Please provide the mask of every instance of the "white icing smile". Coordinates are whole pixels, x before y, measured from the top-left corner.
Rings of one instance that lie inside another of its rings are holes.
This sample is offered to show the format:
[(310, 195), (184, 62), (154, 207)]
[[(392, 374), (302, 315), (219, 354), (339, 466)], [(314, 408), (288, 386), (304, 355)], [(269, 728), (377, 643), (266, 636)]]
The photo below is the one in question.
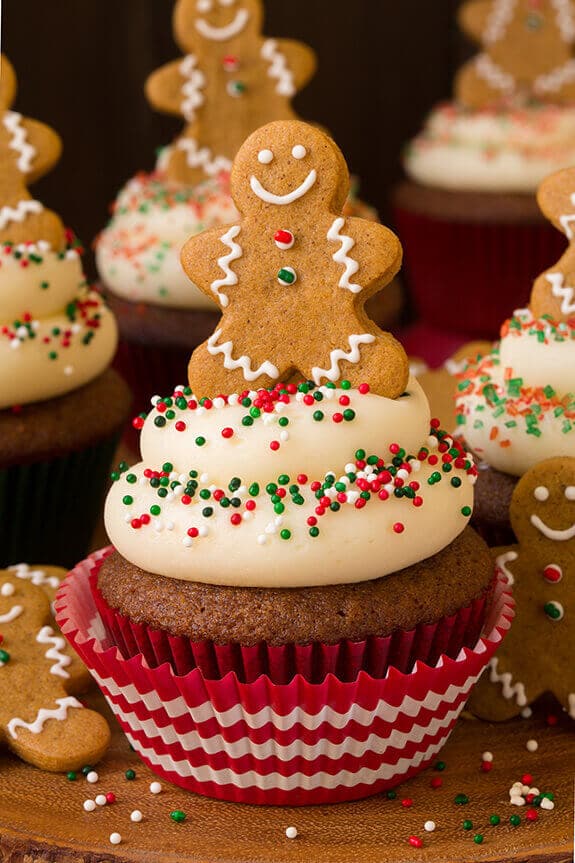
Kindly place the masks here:
[(238, 10), (237, 14), (230, 24), (223, 27), (216, 27), (210, 24), (204, 19), (200, 18), (195, 23), (196, 28), (201, 35), (205, 38), (214, 41), (227, 41), (242, 32), (246, 25), (249, 19), (249, 12), (243, 8)]
[(564, 530), (558, 530), (551, 528), (543, 522), (539, 516), (535, 515), (531, 515), (530, 520), (533, 526), (543, 534), (547, 538), (554, 541), (568, 541), (575, 537), (575, 524)]
[(267, 203), (279, 205), (288, 205), (303, 197), (314, 185), (317, 179), (316, 169), (312, 169), (302, 184), (294, 190), (284, 195), (277, 195), (272, 193), (265, 189), (259, 180), (254, 176), (251, 177), (250, 182), (251, 188), (255, 195), (263, 201)]

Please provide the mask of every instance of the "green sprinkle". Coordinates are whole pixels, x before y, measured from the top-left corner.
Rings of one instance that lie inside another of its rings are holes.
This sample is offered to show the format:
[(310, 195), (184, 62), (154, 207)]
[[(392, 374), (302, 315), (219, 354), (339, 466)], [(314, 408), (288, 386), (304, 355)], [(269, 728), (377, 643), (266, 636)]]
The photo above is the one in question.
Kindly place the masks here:
[(280, 533), (281, 538), (284, 540), (289, 540), (291, 537), (291, 531), (287, 529), (283, 529)]
[(314, 538), (318, 536), (320, 532), (318, 528), (314, 526), (309, 529), (309, 535)]
[(465, 517), (470, 517), (472, 512), (472, 508), (468, 506), (464, 506), (461, 510), (461, 514)]
[(313, 417), (314, 421), (319, 422), (323, 420), (324, 418), (324, 413), (320, 410), (318, 410), (313, 413)]
[(238, 490), (240, 488), (241, 484), (241, 479), (237, 477), (235, 477), (231, 479), (229, 485), (228, 483), (228, 488), (230, 492), (234, 492)]
[(154, 516), (157, 516), (161, 514), (161, 507), (155, 504), (150, 507), (150, 514)]
[(268, 483), (266, 486), (266, 492), (270, 495), (275, 495), (277, 491), (278, 486), (274, 483)]
[(154, 420), (154, 424), (158, 427), (164, 427), (166, 424), (166, 419), (162, 416), (157, 416)]
[(290, 480), (289, 476), (285, 474), (283, 474), (278, 477), (278, 483), (279, 485), (284, 486), (289, 484)]
[(201, 447), (205, 445), (206, 441), (206, 439), (202, 436), (198, 436), (195, 440), (195, 444), (199, 447)]
[(127, 506), (129, 506), (133, 504), (133, 497), (130, 495), (125, 495), (123, 498), (123, 504)]
[(249, 488), (249, 492), (250, 496), (255, 497), (259, 495), (260, 491), (260, 487), (258, 483), (253, 483)]
[(183, 823), (186, 819), (186, 814), (181, 810), (175, 810), (170, 813), (170, 817), (173, 821), (177, 823)]
[(200, 498), (204, 500), (208, 500), (211, 496), (211, 492), (208, 488), (203, 488), (199, 493)]
[(280, 427), (287, 427), (289, 424), (289, 420), (288, 418), (284, 416), (279, 419), (278, 423)]
[(443, 771), (446, 769), (446, 765), (447, 766), (445, 762), (440, 760), (441, 761), (437, 761), (433, 768), (438, 771)]
[(135, 474), (134, 474), (129, 473), (126, 477), (126, 481), (131, 484), (135, 484), (137, 482), (137, 478)]
[(467, 795), (462, 793), (460, 793), (454, 796), (454, 803), (458, 805), (465, 805), (469, 803), (469, 799)]
[(477, 844), (482, 844), (484, 838), (482, 834), (475, 834), (473, 838), (474, 843)]
[(212, 516), (214, 511), (212, 507), (205, 507), (202, 511), (202, 515), (206, 518), (208, 518)]
[(345, 411), (344, 409), (343, 416), (345, 421), (350, 422), (354, 420), (356, 415), (354, 410), (350, 409), (346, 409)]
[(347, 390), (351, 389), (351, 385), (350, 381), (346, 380), (342, 380), (340, 384), (342, 390)]
[(126, 770), (124, 775), (125, 775), (126, 780), (131, 781), (135, 779), (136, 777), (136, 773), (133, 769), (130, 769)]
[(387, 799), (391, 800), (395, 800), (397, 798), (397, 794), (394, 790), (390, 790), (386, 792), (386, 795)]
[(467, 819), (463, 821), (463, 829), (467, 831), (473, 829), (473, 822)]
[(514, 814), (510, 816), (509, 821), (512, 826), (516, 827), (520, 825), (521, 821), (521, 819), (519, 815)]
[(76, 781), (77, 777), (77, 773), (74, 771), (70, 771), (66, 774), (66, 778), (70, 781)]
[(358, 449), (355, 453), (355, 459), (359, 461), (361, 461), (365, 459), (366, 454), (365, 450), (361, 449)]
[(450, 481), (452, 486), (455, 488), (459, 488), (462, 484), (461, 478), (457, 477), (452, 477)]
[(243, 417), (241, 422), (244, 427), (249, 427), (253, 425), (254, 421), (252, 417), (250, 416), (246, 416), (244, 417)]
[(491, 825), (493, 826), (497, 826), (500, 824), (500, 820), (501, 820), (499, 816), (495, 814), (492, 814), (489, 819)]

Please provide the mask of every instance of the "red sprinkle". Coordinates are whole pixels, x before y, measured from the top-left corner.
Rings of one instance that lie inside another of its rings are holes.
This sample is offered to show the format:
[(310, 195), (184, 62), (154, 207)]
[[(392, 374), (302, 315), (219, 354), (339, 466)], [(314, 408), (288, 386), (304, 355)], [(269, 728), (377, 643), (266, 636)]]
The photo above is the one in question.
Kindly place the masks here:
[(402, 523), (398, 522), (393, 525), (393, 529), (395, 533), (400, 534), (404, 532), (405, 528), (405, 527)]
[(370, 391), (370, 387), (368, 383), (363, 383), (359, 385), (358, 390), (362, 395), (366, 394)]
[(481, 770), (484, 772), (489, 772), (492, 770), (493, 764), (492, 762), (488, 761), (482, 761), (481, 764)]
[(137, 430), (141, 430), (144, 424), (144, 420), (143, 418), (138, 416), (139, 417), (135, 417), (132, 421), (132, 426)]
[(105, 794), (107, 804), (112, 804), (116, 802), (116, 796), (113, 792), (109, 792)]
[(527, 810), (525, 815), (526, 819), (532, 822), (538, 820), (538, 813), (536, 809), (532, 808), (531, 808)]
[(531, 786), (533, 782), (533, 778), (532, 774), (525, 773), (522, 777), (522, 784), (528, 785)]
[(242, 517), (239, 513), (235, 513), (231, 516), (230, 520), (232, 525), (237, 526), (241, 523), (242, 519)]
[(333, 414), (332, 419), (334, 423), (341, 423), (343, 420), (343, 414), (337, 412)]
[(199, 535), (199, 531), (197, 527), (193, 527), (188, 529), (187, 533), (191, 538), (195, 538)]
[(423, 846), (423, 842), (421, 838), (417, 836), (413, 835), (409, 837), (409, 844), (413, 847), (418, 848), (422, 848)]
[(231, 438), (233, 436), (234, 432), (232, 428), (227, 427), (223, 429), (221, 433), (222, 437), (226, 438), (227, 439)]
[(280, 446), (280, 445), (279, 441), (274, 440), (270, 442), (270, 450), (275, 451), (279, 450)]
[(297, 477), (297, 482), (301, 485), (307, 483), (308, 479), (307, 475), (305, 474), (299, 474)]
[(178, 421), (175, 423), (175, 427), (178, 432), (182, 432), (186, 430), (186, 423), (182, 421)]
[(256, 504), (255, 500), (251, 499), (249, 499), (248, 501), (247, 499), (245, 506), (246, 510), (251, 511), (252, 511), (256, 508)]
[(405, 808), (410, 808), (413, 804), (413, 799), (411, 798), (404, 798), (401, 802), (401, 806)]
[(438, 777), (433, 777), (430, 782), (430, 786), (434, 789), (438, 789), (439, 788), (443, 785), (443, 781), (442, 778)]

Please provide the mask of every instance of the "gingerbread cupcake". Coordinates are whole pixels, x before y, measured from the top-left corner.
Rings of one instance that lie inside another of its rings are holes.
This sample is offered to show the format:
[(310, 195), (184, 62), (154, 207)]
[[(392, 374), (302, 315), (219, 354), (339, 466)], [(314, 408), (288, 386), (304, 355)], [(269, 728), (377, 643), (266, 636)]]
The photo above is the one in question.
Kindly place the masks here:
[[(562, 252), (561, 240), (542, 219), (534, 199), (537, 186), (548, 174), (575, 163), (575, 62), (572, 57), (575, 34), (575, 4), (569, 0), (465, 0), (458, 16), (462, 28), (482, 49), (456, 76), (454, 101), (433, 109), (422, 133), (407, 147), (404, 164), (408, 179), (395, 192), (395, 209), (399, 233), (406, 250), (406, 271), (419, 316), (431, 326), (481, 338), (496, 338), (500, 324), (510, 309), (526, 305), (529, 284), (542, 269)], [(465, 315), (456, 299), (465, 291)]]
[(492, 351), (468, 366), (459, 377), (457, 407), (459, 429), (467, 444), (482, 462), (476, 492), (475, 524), (491, 545), (504, 545), (514, 540), (509, 521), (509, 505), (518, 478), (540, 461), (555, 456), (575, 456), (575, 365), (573, 361), (573, 347), (575, 336), (575, 305), (571, 286), (575, 271), (575, 252), (571, 225), (575, 222), (572, 197), (575, 189), (575, 169), (567, 169), (551, 176), (541, 184), (538, 194), (539, 203), (544, 214), (570, 240), (569, 248), (557, 264), (547, 270), (534, 283), (529, 308), (517, 310), (502, 327), (501, 338)]
[(48, 559), (70, 566), (78, 556), (87, 552), (106, 484), (104, 472), (112, 460), (119, 435), (129, 409), (129, 393), (123, 381), (108, 368), (117, 347), (116, 322), (98, 294), (88, 288), (82, 270), (78, 245), (57, 216), (31, 197), (26, 187), (49, 170), (59, 158), (61, 143), (52, 130), (9, 109), (15, 94), (15, 75), (7, 60), (2, 58), (0, 153), (0, 483), (0, 566), (29, 558)]
[(428, 403), (409, 371), (404, 349), (365, 315), (364, 302), (391, 281), (402, 261), (398, 239), (381, 225), (341, 215), (350, 182), (342, 153), (325, 133), (299, 122), (275, 122), (255, 132), (240, 149), (230, 178), (239, 221), (190, 239), (183, 250), (183, 267), (200, 289), (215, 296), (223, 314), (217, 329), (191, 356), (188, 386), (160, 399), (142, 425), (142, 462), (122, 472), (107, 498), (105, 519), (113, 546), (76, 566), (58, 597), (58, 616), (64, 632), (88, 663), (136, 749), (152, 768), (180, 786), (219, 798), (254, 803), (298, 805), (358, 798), (391, 786), (427, 765), (440, 749), (471, 688), (508, 626), (509, 607), (484, 542), (468, 527), (476, 472), (472, 459), (431, 420)]

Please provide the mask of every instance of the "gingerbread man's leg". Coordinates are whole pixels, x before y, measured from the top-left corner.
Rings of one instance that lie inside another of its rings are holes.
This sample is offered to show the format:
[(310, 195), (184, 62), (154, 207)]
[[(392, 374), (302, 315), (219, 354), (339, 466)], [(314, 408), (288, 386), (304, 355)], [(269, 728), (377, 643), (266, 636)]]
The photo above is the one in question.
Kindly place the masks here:
[(0, 242), (12, 242), (16, 244), (30, 242), (31, 238), (35, 240), (44, 240), (50, 243), (55, 252), (61, 250), (65, 247), (65, 229), (60, 219), (54, 212), (44, 209), (40, 204), (37, 213), (31, 208), (23, 220), (17, 216), (25, 206), (30, 205), (37, 205), (37, 202), (30, 200), (24, 200), (16, 203), (12, 208), (15, 214), (14, 219), (10, 219), (4, 229), (0, 230)]
[[(529, 670), (521, 665), (525, 652), (522, 642), (524, 635), (520, 626), (512, 626), (504, 644), (495, 656), (479, 681), (468, 703), (469, 709), (477, 716), (485, 720), (503, 721), (517, 716), (523, 708), (535, 701), (545, 690), (545, 686), (540, 683)], [(520, 634), (514, 637), (515, 631)]]
[(87, 764), (95, 763), (102, 757), (109, 743), (110, 731), (105, 719), (96, 712), (82, 707), (74, 697), (68, 696), (63, 689), (54, 692), (45, 705), (34, 708), (35, 715), (31, 717), (29, 704), (22, 710), (29, 719), (25, 720), (18, 716), (6, 717), (3, 710), (0, 734), (10, 749), (22, 759), (35, 766), (48, 771), (76, 770)]
[(488, 55), (482, 54), (472, 60), (463, 66), (456, 75), (455, 88), (460, 103), (469, 108), (481, 108), (488, 104), (492, 104), (500, 102), (506, 98), (507, 92), (504, 86), (497, 86), (494, 81), (499, 81), (503, 85), (506, 78), (497, 76), (495, 68), (491, 66)]

